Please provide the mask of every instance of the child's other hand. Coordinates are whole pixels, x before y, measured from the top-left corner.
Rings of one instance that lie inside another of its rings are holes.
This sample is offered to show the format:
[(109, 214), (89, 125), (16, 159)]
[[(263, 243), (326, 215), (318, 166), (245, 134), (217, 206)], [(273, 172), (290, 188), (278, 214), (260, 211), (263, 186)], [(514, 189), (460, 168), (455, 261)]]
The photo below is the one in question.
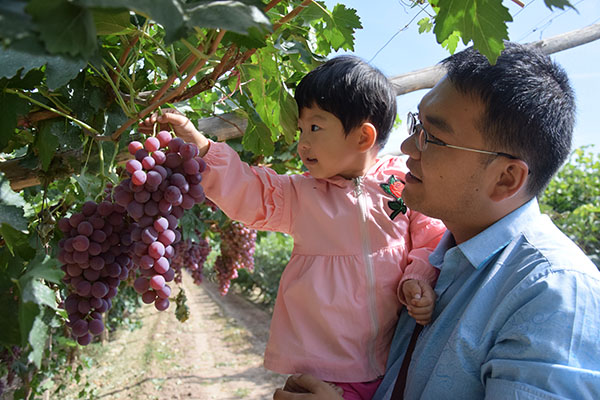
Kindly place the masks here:
[(436, 295), (432, 287), (428, 283), (418, 280), (410, 279), (403, 282), (401, 289), (406, 300), (406, 305), (409, 315), (415, 319), (418, 324), (423, 325), (430, 323), (434, 308)]
[(161, 109), (162, 115), (155, 113), (145, 119), (139, 125), (139, 131), (148, 134), (153, 132), (154, 123), (159, 123), (159, 130), (166, 130), (171, 131), (171, 128), (176, 136), (182, 139), (186, 142), (196, 144), (201, 152), (199, 154), (202, 158), (208, 150), (210, 143), (206, 137), (196, 129), (194, 125), (186, 116), (174, 109)]

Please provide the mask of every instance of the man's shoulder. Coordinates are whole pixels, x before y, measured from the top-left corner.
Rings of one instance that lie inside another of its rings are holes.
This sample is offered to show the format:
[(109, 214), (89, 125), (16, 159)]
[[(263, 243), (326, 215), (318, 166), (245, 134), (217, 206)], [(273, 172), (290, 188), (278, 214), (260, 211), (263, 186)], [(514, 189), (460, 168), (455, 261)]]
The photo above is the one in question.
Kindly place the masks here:
[(512, 249), (510, 258), (506, 261), (510, 264), (517, 264), (522, 267), (530, 265), (532, 274), (541, 276), (552, 273), (580, 273), (591, 277), (596, 280), (600, 280), (600, 271), (583, 251), (555, 225), (546, 217), (539, 221), (538, 225), (529, 227), (522, 233), (521, 237), (516, 240)]

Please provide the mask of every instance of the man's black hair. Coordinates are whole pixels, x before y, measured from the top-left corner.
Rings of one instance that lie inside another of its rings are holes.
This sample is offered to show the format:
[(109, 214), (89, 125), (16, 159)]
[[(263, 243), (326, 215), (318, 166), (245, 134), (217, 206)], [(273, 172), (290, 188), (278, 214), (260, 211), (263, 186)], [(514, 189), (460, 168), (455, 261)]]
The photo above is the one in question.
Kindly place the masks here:
[(447, 70), (448, 77), (458, 90), (482, 101), (485, 108), (484, 114), (478, 123), (479, 127), (490, 150), (509, 153), (528, 163), (530, 174), (527, 189), (532, 196), (538, 195), (544, 189), (570, 153), (575, 116), (575, 97), (565, 71), (539, 50), (515, 43), (505, 42), (506, 47), (498, 59), (495, 65), (491, 65), (485, 57), (471, 47), (442, 61)]
[(342, 123), (346, 136), (353, 129), (365, 122), (371, 122), (377, 130), (376, 143), (381, 149), (387, 141), (396, 117), (396, 95), (392, 84), (383, 73), (356, 56), (345, 55), (333, 58), (322, 64), (306, 75), (301, 81), (295, 91), (295, 97), (299, 112), (304, 108), (316, 106), (336, 116)]

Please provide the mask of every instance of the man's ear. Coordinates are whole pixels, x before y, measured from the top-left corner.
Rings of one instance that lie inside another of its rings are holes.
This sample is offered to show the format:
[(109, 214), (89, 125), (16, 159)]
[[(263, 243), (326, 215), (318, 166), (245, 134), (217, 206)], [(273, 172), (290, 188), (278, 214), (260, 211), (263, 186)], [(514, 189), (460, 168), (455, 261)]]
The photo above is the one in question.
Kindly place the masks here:
[(359, 151), (365, 152), (371, 149), (375, 145), (377, 137), (377, 131), (373, 124), (367, 122), (361, 123), (358, 141)]
[(529, 170), (527, 165), (524, 161), (516, 159), (508, 159), (504, 158), (502, 165), (497, 169), (495, 184), (492, 186), (490, 196), (491, 200), (496, 201), (501, 201), (512, 197), (525, 191), (525, 186), (528, 178)]

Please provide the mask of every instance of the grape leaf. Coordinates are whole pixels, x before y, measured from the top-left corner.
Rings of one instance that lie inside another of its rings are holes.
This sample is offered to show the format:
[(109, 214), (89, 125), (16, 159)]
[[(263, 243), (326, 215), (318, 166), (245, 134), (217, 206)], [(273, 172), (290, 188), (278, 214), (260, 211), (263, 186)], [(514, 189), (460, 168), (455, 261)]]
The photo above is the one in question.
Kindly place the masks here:
[(36, 365), (37, 369), (41, 367), (41, 363), (49, 333), (49, 327), (43, 320), (43, 315), (40, 314), (36, 316), (34, 320), (28, 335), (28, 342), (31, 347), (31, 351), (28, 355), (28, 360)]
[(116, 10), (110, 9), (96, 9), (92, 11), (93, 18), (96, 28), (96, 33), (99, 35), (116, 35), (128, 33), (133, 27), (130, 21), (130, 15), (128, 11), (117, 9)]
[(503, 40), (508, 40), (508, 35), (506, 22), (513, 21), (507, 8), (500, 2), (496, 0), (451, 0), (449, 1), (437, 1), (433, 2), (438, 8), (434, 31), (438, 43), (442, 43), (452, 35), (454, 31), (459, 31), (463, 41), (467, 45), (472, 39), (474, 48), (484, 55), (494, 64), (504, 46)]
[(248, 125), (242, 140), (243, 148), (250, 151), (255, 154), (272, 155), (274, 151), (274, 145), (272, 140), (270, 131), (257, 113), (250, 113), (248, 120)]
[(52, 160), (57, 149), (59, 144), (59, 139), (53, 134), (52, 128), (50, 124), (43, 124), (41, 130), (37, 135), (35, 143), (35, 147), (37, 150), (37, 154), (41, 162), (41, 166), (43, 171), (47, 171), (49, 165)]
[(551, 8), (554, 7), (559, 8), (564, 10), (564, 7), (569, 7), (575, 10), (577, 9), (567, 0), (544, 0), (544, 2), (549, 9), (553, 9)]
[[(354, 33), (355, 29), (362, 29), (362, 25), (359, 18), (356, 13), (356, 10), (349, 8), (342, 4), (336, 4), (332, 12), (332, 15), (335, 26), (343, 39), (336, 42), (334, 46), (332, 42), (333, 47), (337, 50), (340, 48), (353, 51), (354, 49)], [(339, 47), (335, 46), (339, 45)]]
[(0, 151), (2, 151), (7, 145), (12, 137), (16, 134), (15, 130), (17, 126), (17, 117), (26, 113), (28, 109), (28, 105), (26, 101), (18, 96), (13, 94), (6, 93), (2, 91), (0, 94)]
[(84, 68), (87, 63), (85, 59), (71, 57), (66, 55), (51, 55), (47, 53), (40, 43), (32, 37), (16, 41), (7, 49), (0, 47), (0, 78), (13, 78), (22, 68), (21, 75), (26, 74), (30, 71), (41, 67), (47, 64), (46, 74), (48, 88), (54, 90), (64, 85), (72, 79)]
[(34, 30), (34, 25), (32, 22), (31, 16), (25, 12), (25, 7), (27, 3), (17, 0), (3, 0), (0, 3), (0, 37), (14, 39), (25, 36), (26, 35)]
[(298, 107), (293, 97), (282, 87), (279, 93), (279, 104), (280, 112), (279, 121), (285, 138), (287, 143), (292, 143), (296, 138), (298, 114)]
[(266, 33), (267, 29), (271, 31), (271, 24), (269, 18), (255, 5), (246, 4), (242, 1), (229, 0), (217, 1), (209, 1), (203, 0), (191, 4), (187, 6), (186, 13), (188, 16), (187, 25), (191, 28), (195, 27), (212, 28), (218, 28), (242, 34), (248, 33), (249, 28), (258, 28)]
[[(24, 284), (27, 279), (43, 279), (47, 281), (53, 282), (58, 284), (64, 275), (64, 272), (58, 268), (58, 260), (47, 255), (42, 251), (38, 251), (34, 259), (32, 259), (29, 263), (27, 271), (20, 279)], [(56, 302), (53, 294), (51, 298), (39, 292), (39, 290), (35, 288), (36, 292), (31, 294), (37, 299), (38, 297), (40, 301), (33, 301), (39, 304), (44, 304), (56, 310)], [(22, 298), (26, 298), (24, 294)]]
[(76, 3), (83, 6), (100, 9), (121, 9), (132, 10), (145, 16), (157, 22), (163, 26), (165, 30), (165, 41), (168, 45), (178, 39), (186, 36), (186, 28), (184, 24), (184, 18), (182, 2), (178, 0), (137, 0), (133, 2), (130, 0), (76, 0)]
[[(90, 10), (64, 0), (49, 1), (45, 0), (30, 0), (26, 9), (32, 16), (37, 25), (46, 48), (51, 54), (62, 53), (89, 58), (95, 53), (97, 47), (96, 38), (96, 32), (92, 14)], [(68, 21), (66, 27), (64, 21)]]

